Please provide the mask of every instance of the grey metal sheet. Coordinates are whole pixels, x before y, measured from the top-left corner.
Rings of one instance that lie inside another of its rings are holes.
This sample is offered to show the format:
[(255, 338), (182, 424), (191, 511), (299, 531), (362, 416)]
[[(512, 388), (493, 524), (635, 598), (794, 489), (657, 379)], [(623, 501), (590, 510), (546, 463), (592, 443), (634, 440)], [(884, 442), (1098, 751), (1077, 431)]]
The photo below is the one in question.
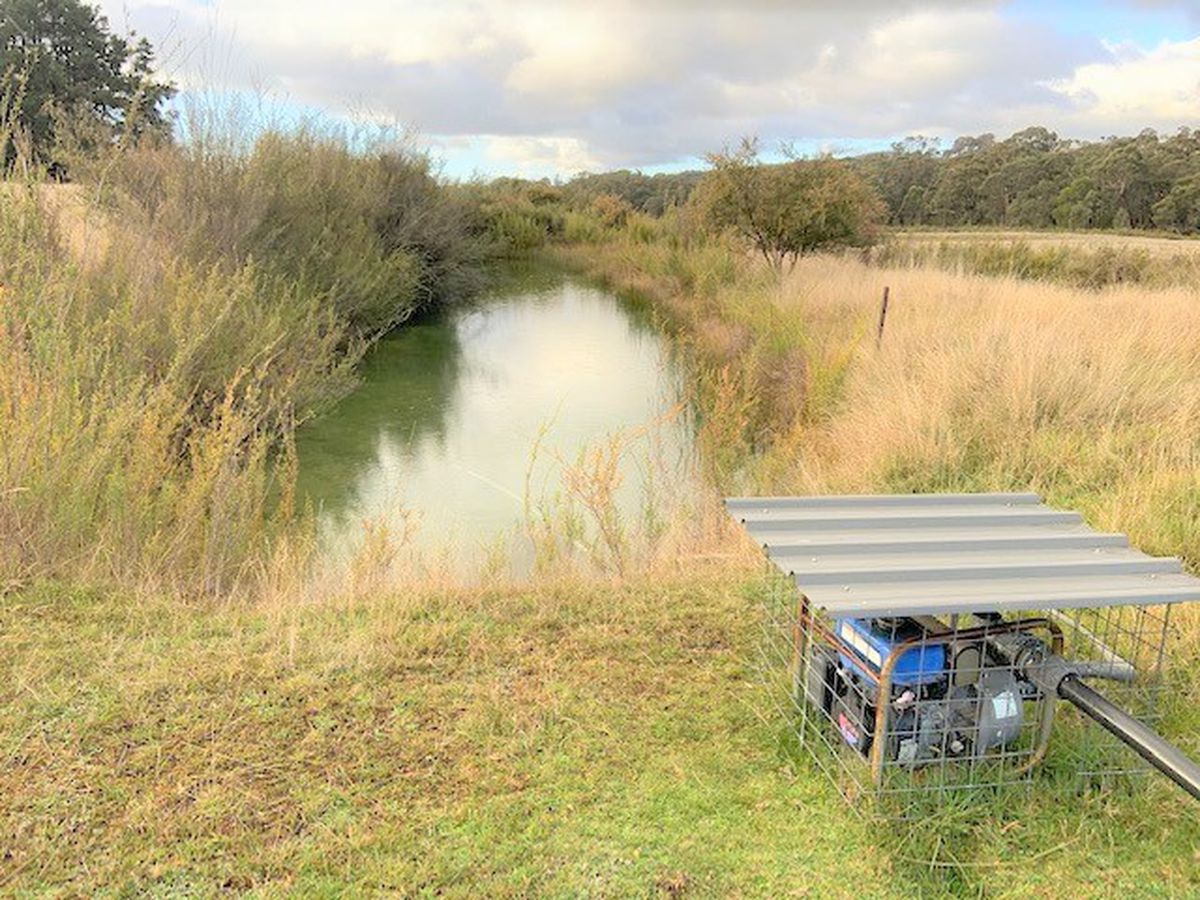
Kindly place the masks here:
[(1124, 535), (1092, 532), (1077, 513), (1053, 510), (1029, 493), (737, 498), (726, 500), (727, 509), (766, 550), (773, 563), (792, 577), (809, 601), (833, 615), (913, 615), (955, 611), (1020, 610), (1156, 604), (1200, 599), (1200, 579), (1184, 574), (1178, 559), (1151, 557), (1129, 547)]
[(1028, 570), (1031, 577), (1050, 573), (1051, 569), (1087, 567), (1113, 574), (1143, 570), (1164, 573), (1181, 572), (1179, 561), (1173, 558), (1153, 558), (1127, 548), (1102, 548), (1078, 550), (972, 551), (956, 552), (939, 549), (924, 552), (874, 555), (868, 558), (833, 554), (818, 556), (772, 554), (772, 559), (781, 570), (806, 578), (812, 583), (841, 580), (913, 580), (907, 575), (915, 570), (946, 574), (933, 576), (948, 579), (952, 572), (963, 572), (965, 577), (983, 578), (988, 570)]
[(913, 509), (920, 508), (972, 505), (1041, 505), (1041, 498), (1035, 493), (962, 493), (866, 495), (818, 495), (794, 497), (743, 497), (727, 498), (725, 502), (731, 513), (768, 509), (813, 510), (887, 505)]
[[(829, 558), (842, 555), (874, 557), (890, 554), (924, 554), (940, 552), (982, 553), (1020, 551), (1053, 551), (1059, 549), (1105, 550), (1128, 547), (1128, 539), (1122, 534), (1096, 533), (1051, 532), (1044, 529), (1024, 531), (1014, 528), (1010, 534), (985, 537), (963, 538), (961, 531), (923, 532), (921, 539), (908, 539), (906, 532), (863, 533), (855, 540), (831, 541), (820, 536), (789, 533), (774, 533), (762, 544), (770, 551), (772, 558), (792, 556)], [(849, 537), (844, 532), (837, 537)]]
[(909, 530), (927, 528), (983, 529), (1022, 526), (1082, 524), (1080, 514), (1029, 506), (1012, 508), (964, 507), (957, 509), (942, 508), (936, 509), (902, 510), (890, 507), (864, 507), (825, 516), (812, 511), (796, 512), (781, 510), (740, 514), (741, 521), (748, 526), (763, 531), (818, 531), (823, 532), (864, 528), (891, 528)]

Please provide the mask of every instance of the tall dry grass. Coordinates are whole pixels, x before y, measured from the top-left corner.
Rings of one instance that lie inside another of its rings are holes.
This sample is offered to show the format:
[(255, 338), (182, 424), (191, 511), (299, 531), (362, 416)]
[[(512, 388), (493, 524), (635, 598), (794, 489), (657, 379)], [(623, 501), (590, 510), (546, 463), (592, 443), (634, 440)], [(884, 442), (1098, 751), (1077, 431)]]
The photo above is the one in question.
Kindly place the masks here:
[(221, 592), (237, 578), (268, 532), (269, 454), (290, 425), (289, 391), (335, 390), (334, 383), (350, 384), (349, 361), (335, 352), (342, 335), (315, 302), (299, 297), (293, 286), (248, 267), (232, 272), (198, 271), (179, 264), (145, 270), (123, 251), (83, 266), (59, 240), (33, 189), (11, 186), (0, 203), (0, 440), (0, 584), (19, 584), (38, 577), (72, 577), (139, 581), (151, 577), (206, 592)]
[(875, 269), (847, 259), (811, 258), (782, 285), (774, 303), (801, 310), (821, 333), (838, 342), (875, 320), (884, 284), (892, 290), (883, 344), (860, 339), (836, 413), (806, 438), (793, 481), (798, 490), (959, 490), (1034, 489), (1061, 503), (1082, 507), (1095, 524), (1130, 530), (1147, 549), (1179, 554), (1200, 566), (1200, 309), (1193, 292), (1179, 287), (1154, 291), (1124, 284), (1095, 292), (1042, 283), (912, 269)]
[[(612, 283), (640, 291), (681, 332), (681, 343), (693, 349), (702, 445), (720, 461), (715, 476), (724, 490), (769, 493), (1033, 489), (1057, 503), (1081, 508), (1093, 524), (1129, 532), (1147, 551), (1181, 555), (1193, 568), (1200, 568), (1200, 309), (1193, 285), (1155, 288), (1142, 284), (1117, 284), (1095, 290), (1021, 277), (997, 277), (905, 265), (887, 267), (844, 256), (805, 257), (790, 275), (776, 281), (734, 248), (713, 240), (689, 248), (662, 238), (650, 246), (628, 238), (570, 248), (561, 255)], [(883, 286), (891, 288), (891, 302), (881, 347), (874, 344)]]
[[(523, 520), (516, 537), (517, 560), (528, 556), (528, 566), (507, 569), (519, 578), (529, 574), (539, 581), (670, 577), (699, 570), (750, 568), (758, 563), (757, 554), (732, 538), (734, 531), (714, 487), (698, 465), (698, 455), (679, 443), (680, 432), (692, 428), (686, 404), (681, 401), (638, 428), (619, 429), (566, 455), (543, 450), (542, 443), (550, 428), (546, 425), (532, 447), (523, 498)], [(540, 485), (535, 484), (534, 469), (545, 458), (555, 474)], [(637, 493), (631, 495), (626, 479), (633, 471), (638, 473)]]

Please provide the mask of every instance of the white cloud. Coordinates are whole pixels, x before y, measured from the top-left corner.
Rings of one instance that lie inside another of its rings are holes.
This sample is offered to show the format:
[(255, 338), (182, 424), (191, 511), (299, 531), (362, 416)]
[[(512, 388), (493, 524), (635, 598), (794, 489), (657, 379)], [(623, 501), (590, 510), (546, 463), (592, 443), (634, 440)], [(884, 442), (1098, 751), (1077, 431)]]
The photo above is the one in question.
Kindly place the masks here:
[(496, 169), (528, 177), (551, 176), (558, 173), (570, 174), (583, 171), (595, 170), (601, 167), (601, 161), (591, 153), (585, 141), (570, 137), (530, 137), (495, 135), (482, 136), (484, 156), (498, 165)]
[(515, 13), (510, 25), (528, 52), (512, 67), (507, 79), (507, 86), (523, 94), (567, 97), (571, 102), (593, 103), (613, 89), (645, 79), (655, 73), (658, 56), (646, 53), (638, 19), (621, 10), (608, 10), (599, 5), (580, 10), (565, 7), (554, 9), (536, 8)]
[(694, 156), (751, 132), (769, 141), (887, 138), (921, 131), (943, 135), (1012, 130), (1037, 123), (1081, 137), (1193, 123), (1200, 114), (1198, 42), (1185, 40), (1149, 49), (1104, 44), (1103, 37), (1056, 26), (1052, 14), (1024, 18), (1001, 0), (861, 0), (856, 3), (785, 0), (558, 0), (341, 0), (104, 0), (115, 23), (129, 22), (162, 46), (217, 48), (170, 54), (171, 71), (190, 87), (201, 82), (285, 92), (290, 100), (327, 109), (369, 109), (447, 138), (470, 137), (488, 165), (534, 171), (648, 165)]
[(1086, 122), (1116, 130), (1150, 126), (1169, 128), (1184, 124), (1196, 124), (1200, 117), (1200, 38), (1187, 41), (1162, 43), (1148, 52), (1127, 44), (1110, 47), (1111, 60), (1079, 66), (1069, 77), (1050, 82), (1050, 87), (1072, 101), (1076, 122)]
[(334, 4), (312, 0), (239, 0), (235, 2), (214, 2), (210, 0), (122, 0), (101, 5), (114, 7), (111, 17), (116, 21), (126, 9), (136, 21), (139, 10), (173, 14), (179, 19), (206, 23), (233, 34), (250, 46), (259, 45), (304, 52), (334, 48), (354, 56), (379, 56), (399, 65), (449, 59), (488, 49), (490, 16), (480, 16), (471, 5), (456, 6), (431, 0), (409, 0), (403, 4), (382, 0), (347, 0)]

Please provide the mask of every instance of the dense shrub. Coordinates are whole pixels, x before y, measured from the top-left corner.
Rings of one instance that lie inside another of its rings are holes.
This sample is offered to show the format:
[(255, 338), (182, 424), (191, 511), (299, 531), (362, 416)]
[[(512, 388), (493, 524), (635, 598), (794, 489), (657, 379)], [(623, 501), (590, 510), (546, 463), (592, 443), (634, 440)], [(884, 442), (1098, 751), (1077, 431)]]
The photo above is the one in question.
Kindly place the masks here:
[(710, 169), (692, 195), (692, 201), (711, 229), (732, 231), (778, 272), (793, 265), (802, 254), (824, 247), (867, 244), (873, 240), (884, 217), (884, 206), (874, 189), (844, 162), (828, 158), (811, 160), (799, 159), (770, 165), (760, 162), (756, 142), (746, 140), (738, 151), (709, 155)]
[(522, 256), (563, 235), (567, 227), (567, 212), (562, 203), (561, 194), (552, 187), (536, 182), (527, 182), (516, 179), (499, 179), (489, 184), (473, 186), (470, 195), (482, 224), (482, 229), (492, 243), (492, 251), (502, 256)]
[(600, 194), (593, 199), (590, 204), (590, 211), (600, 222), (606, 228), (620, 228), (624, 227), (633, 211), (633, 207), (621, 197), (611, 194)]
[(184, 144), (148, 143), (74, 161), (79, 185), (0, 184), (0, 402), (0, 589), (41, 576), (167, 581), (190, 593), (223, 594), (262, 569), (271, 544), (291, 520), (294, 429), (352, 389), (356, 362), (373, 339), (424, 306), (450, 299), (478, 284), (487, 245), (469, 198), (436, 182), (424, 157), (384, 143), (363, 150), (344, 138), (302, 130), (289, 134), (266, 132), (248, 146), (200, 135)]
[(604, 240), (609, 237), (601, 223), (591, 214), (571, 211), (566, 214), (564, 233), (564, 240), (568, 243), (596, 243)]
[(115, 212), (148, 239), (200, 265), (241, 265), (250, 261), (325, 296), (336, 312), (361, 334), (371, 336), (398, 323), (418, 309), (477, 288), (486, 245), (470, 232), (470, 215), (463, 197), (443, 188), (431, 175), (428, 158), (397, 143), (382, 140), (356, 152), (347, 136), (302, 129), (292, 133), (265, 132), (245, 153), (224, 142), (202, 136), (183, 144), (146, 144), (99, 161), (83, 161), (74, 168), (103, 176), (106, 201)]

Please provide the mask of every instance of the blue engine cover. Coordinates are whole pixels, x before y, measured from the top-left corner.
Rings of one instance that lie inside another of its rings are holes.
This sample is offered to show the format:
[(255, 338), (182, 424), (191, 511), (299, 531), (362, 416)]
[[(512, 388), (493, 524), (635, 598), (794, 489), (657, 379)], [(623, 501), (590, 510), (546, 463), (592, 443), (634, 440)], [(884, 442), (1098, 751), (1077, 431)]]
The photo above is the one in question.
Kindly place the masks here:
[[(870, 619), (843, 618), (834, 620), (836, 632), (842, 642), (855, 650), (852, 654), (838, 652), (843, 665), (866, 677), (868, 668), (876, 676), (895, 646), (921, 636), (923, 630), (916, 623), (908, 622), (898, 627), (885, 630), (874, 628)], [(892, 680), (893, 685), (918, 685), (932, 683), (946, 676), (946, 652), (943, 644), (925, 644), (912, 647), (900, 656), (893, 671)]]

